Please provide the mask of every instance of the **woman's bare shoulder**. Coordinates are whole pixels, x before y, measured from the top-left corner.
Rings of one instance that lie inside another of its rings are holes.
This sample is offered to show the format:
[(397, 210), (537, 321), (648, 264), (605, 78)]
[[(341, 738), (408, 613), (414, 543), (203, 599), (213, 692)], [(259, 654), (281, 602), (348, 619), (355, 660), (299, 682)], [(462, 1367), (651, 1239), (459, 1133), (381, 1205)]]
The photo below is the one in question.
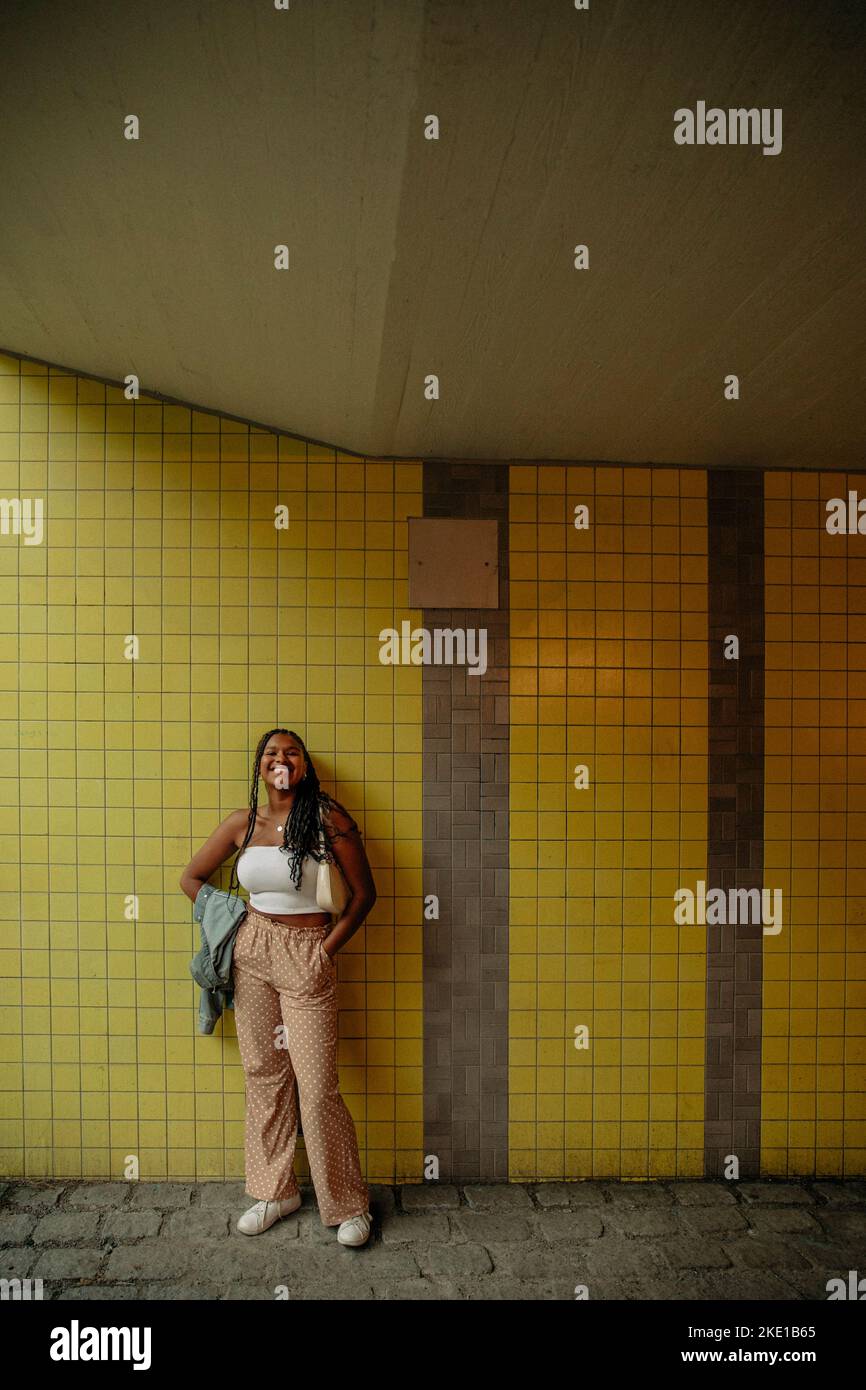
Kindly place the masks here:
[(230, 831), (238, 847), (245, 836), (250, 817), (250, 807), (231, 811), (226, 817), (223, 823), (226, 829)]

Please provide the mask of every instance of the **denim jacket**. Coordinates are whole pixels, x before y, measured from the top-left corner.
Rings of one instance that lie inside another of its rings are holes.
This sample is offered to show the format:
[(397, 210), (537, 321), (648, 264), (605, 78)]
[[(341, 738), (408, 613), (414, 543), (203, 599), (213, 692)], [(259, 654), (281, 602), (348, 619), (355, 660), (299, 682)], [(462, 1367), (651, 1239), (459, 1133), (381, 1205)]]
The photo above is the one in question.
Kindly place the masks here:
[(201, 988), (198, 1018), (198, 1032), (211, 1035), (224, 1008), (233, 1008), (232, 954), (235, 937), (248, 908), (247, 902), (238, 896), (215, 888), (211, 883), (203, 883), (194, 902), (194, 920), (200, 923), (201, 948), (189, 963), (190, 973)]

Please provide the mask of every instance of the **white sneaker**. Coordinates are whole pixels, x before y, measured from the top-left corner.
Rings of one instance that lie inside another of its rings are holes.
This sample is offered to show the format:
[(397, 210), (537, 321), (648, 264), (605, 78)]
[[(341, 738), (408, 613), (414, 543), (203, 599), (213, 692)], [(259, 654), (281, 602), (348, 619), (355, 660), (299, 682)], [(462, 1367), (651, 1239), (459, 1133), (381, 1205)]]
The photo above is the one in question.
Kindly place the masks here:
[(361, 1246), (368, 1240), (371, 1228), (371, 1217), (369, 1211), (348, 1219), (339, 1226), (337, 1233), (337, 1242), (349, 1246)]
[(294, 1197), (275, 1201), (259, 1201), (242, 1216), (237, 1223), (237, 1231), (247, 1235), (261, 1234), (278, 1220), (298, 1210), (303, 1201), (299, 1192)]

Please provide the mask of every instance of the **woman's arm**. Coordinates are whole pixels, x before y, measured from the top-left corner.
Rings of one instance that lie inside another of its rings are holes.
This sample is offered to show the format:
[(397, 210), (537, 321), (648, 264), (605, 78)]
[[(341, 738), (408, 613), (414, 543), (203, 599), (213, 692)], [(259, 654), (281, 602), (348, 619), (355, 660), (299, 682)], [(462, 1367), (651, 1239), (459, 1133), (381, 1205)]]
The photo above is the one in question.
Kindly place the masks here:
[(322, 944), (328, 955), (333, 956), (359, 928), (376, 901), (377, 894), (366, 852), (357, 826), (351, 817), (341, 808), (331, 806), (323, 816), (331, 850), (352, 895), (343, 911)]
[(227, 816), (192, 858), (184, 870), (179, 881), (181, 889), (194, 902), (202, 885), (237, 848), (237, 837), (243, 827), (244, 832), (249, 812), (236, 811)]

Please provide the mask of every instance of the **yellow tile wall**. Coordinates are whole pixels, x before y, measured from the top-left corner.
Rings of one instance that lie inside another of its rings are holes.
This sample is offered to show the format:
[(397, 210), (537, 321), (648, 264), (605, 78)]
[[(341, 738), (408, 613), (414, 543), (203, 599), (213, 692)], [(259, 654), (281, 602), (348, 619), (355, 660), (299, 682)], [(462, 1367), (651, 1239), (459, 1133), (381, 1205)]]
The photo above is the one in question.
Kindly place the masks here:
[(866, 757), (866, 535), (829, 535), (825, 502), (853, 491), (866, 498), (866, 474), (774, 473), (765, 476), (766, 684), (765, 826), (765, 884), (782, 888), (785, 924), (780, 935), (764, 937), (761, 1168), (768, 1175), (863, 1175), (866, 1165)]
[[(11, 357), (0, 357), (0, 493), (46, 499), (45, 542), (28, 547), (16, 536), (0, 536), (0, 741), (2, 886), (0, 890), (0, 1170), (9, 1175), (123, 1178), (133, 1155), (143, 1180), (229, 1178), (243, 1175), (243, 1079), (231, 1012), (209, 1037), (196, 1033), (198, 991), (187, 970), (199, 940), (177, 878), (193, 852), (229, 810), (247, 805), (253, 750), (262, 731), (281, 722), (304, 736), (324, 784), (358, 816), (380, 894), (370, 919), (339, 957), (341, 1086), (358, 1127), (365, 1174), (370, 1181), (418, 1180), (422, 1171), (421, 670), (379, 664), (377, 633), (414, 612), (407, 609), (406, 517), (422, 512), (421, 465), (356, 460), (225, 419), (145, 398), (132, 404), (114, 387)], [(289, 531), (274, 530), (274, 506), (281, 501), (291, 510)], [(138, 660), (124, 659), (127, 634), (141, 641)], [(138, 894), (138, 921), (126, 920), (128, 894)]]
[[(177, 881), (182, 866), (228, 810), (246, 805), (253, 748), (261, 731), (280, 721), (304, 734), (325, 784), (360, 818), (380, 894), (371, 919), (340, 957), (340, 1071), (369, 1182), (418, 1181), (423, 1159), (422, 976), (422, 668), (380, 666), (378, 630), (422, 615), (407, 608), (406, 517), (423, 513), (421, 465), (359, 460), (150, 398), (135, 403), (89, 379), (0, 355), (0, 495), (45, 498), (45, 543), (0, 535), (0, 855), (0, 1171), (18, 1176), (123, 1177), (133, 1156), (143, 1179), (224, 1179), (243, 1175), (243, 1079), (230, 1012), (210, 1038), (196, 1033), (197, 991), (187, 972), (198, 934)], [(510, 1175), (513, 1179), (697, 1177), (703, 1164), (705, 937), (672, 926), (673, 891), (706, 876), (706, 474), (686, 469), (511, 467)], [(826, 498), (866, 492), (866, 475), (765, 475), (766, 619), (765, 885), (783, 888), (786, 929), (764, 940), (761, 1169), (768, 1174), (862, 1174), (866, 1168), (866, 538), (827, 535)], [(290, 507), (289, 531), (273, 529), (276, 503)], [(572, 526), (576, 504), (590, 506), (589, 531)], [(590, 1028), (589, 1052), (574, 1049), (574, 1028)], [(589, 766), (589, 790), (572, 785), (579, 763)], [(122, 644), (136, 633), (140, 658), (127, 662)], [(127, 920), (127, 895), (135, 893), (139, 919)]]
[[(695, 1177), (702, 1174), (705, 1023), (705, 935), (673, 926), (673, 893), (706, 875), (707, 737), (707, 641), (706, 474), (688, 470), (511, 466), (510, 475), (511, 730), (510, 923), (510, 1174), (514, 1179)], [(574, 506), (584, 503), (591, 509), (589, 530), (574, 529)], [(572, 771), (580, 763), (589, 767), (590, 788), (576, 790)], [(589, 1051), (574, 1049), (575, 1025), (590, 1029)]]

